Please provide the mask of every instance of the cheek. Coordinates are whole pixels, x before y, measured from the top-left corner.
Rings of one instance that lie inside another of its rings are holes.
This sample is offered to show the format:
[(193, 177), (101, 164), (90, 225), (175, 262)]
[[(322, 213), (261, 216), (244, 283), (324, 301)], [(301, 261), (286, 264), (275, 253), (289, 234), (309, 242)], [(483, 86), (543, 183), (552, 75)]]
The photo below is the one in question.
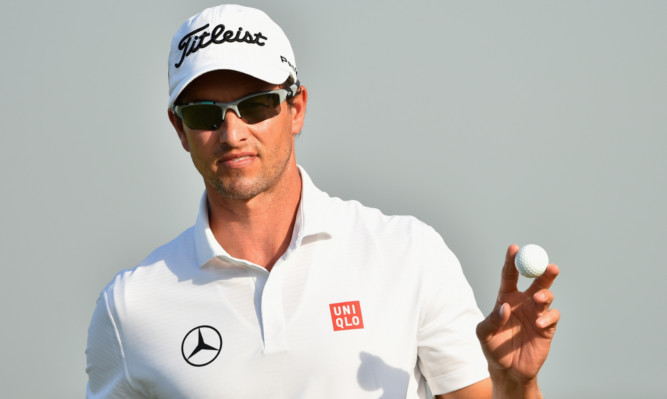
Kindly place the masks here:
[(209, 153), (214, 151), (218, 141), (217, 137), (214, 133), (210, 132), (200, 132), (194, 133), (189, 131), (186, 138), (187, 144), (191, 151), (195, 151), (204, 154)]
[(257, 136), (259, 140), (261, 140), (263, 145), (268, 148), (273, 148), (276, 150), (293, 146), (293, 142), (295, 135), (292, 131), (292, 125), (289, 110), (283, 110), (280, 115), (272, 120), (273, 123), (269, 123)]
[(272, 154), (273, 157), (282, 159), (285, 155), (287, 153), (291, 152), (294, 142), (293, 136), (289, 130), (283, 129), (279, 131), (276, 130), (269, 132), (269, 136), (266, 137), (261, 144), (265, 152)]

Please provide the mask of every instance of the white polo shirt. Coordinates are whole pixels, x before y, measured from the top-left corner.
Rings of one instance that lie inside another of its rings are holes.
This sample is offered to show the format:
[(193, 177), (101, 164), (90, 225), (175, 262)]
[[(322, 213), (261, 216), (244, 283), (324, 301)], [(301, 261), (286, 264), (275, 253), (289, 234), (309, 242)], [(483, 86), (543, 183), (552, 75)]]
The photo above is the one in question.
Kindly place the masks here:
[(426, 398), (425, 379), (434, 393), (444, 393), (465, 387), (488, 376), (487, 365), (473, 330), (482, 317), (457, 259), (433, 229), (410, 216), (388, 216), (358, 203), (330, 197), (316, 188), (302, 168), (302, 196), (290, 247), (270, 271), (250, 262), (229, 256), (215, 239), (208, 225), (206, 194), (202, 198), (197, 223), (174, 240), (156, 250), (136, 268), (119, 273), (101, 294), (89, 328), (87, 354), (88, 398)]

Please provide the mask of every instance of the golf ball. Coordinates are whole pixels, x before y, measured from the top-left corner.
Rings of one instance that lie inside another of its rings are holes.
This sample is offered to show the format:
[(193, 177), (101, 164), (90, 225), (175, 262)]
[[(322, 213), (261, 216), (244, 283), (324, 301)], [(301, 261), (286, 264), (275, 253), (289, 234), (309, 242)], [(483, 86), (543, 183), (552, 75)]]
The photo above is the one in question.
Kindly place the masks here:
[(530, 278), (534, 278), (542, 275), (545, 271), (549, 263), (546, 251), (538, 245), (534, 244), (529, 244), (520, 248), (515, 257), (515, 265), (518, 271), (524, 276)]

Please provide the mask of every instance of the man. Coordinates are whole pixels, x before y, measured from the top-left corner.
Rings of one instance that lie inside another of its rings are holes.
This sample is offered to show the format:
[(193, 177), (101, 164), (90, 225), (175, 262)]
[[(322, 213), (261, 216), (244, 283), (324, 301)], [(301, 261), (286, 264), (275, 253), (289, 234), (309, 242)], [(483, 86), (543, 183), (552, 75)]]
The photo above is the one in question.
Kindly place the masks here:
[(101, 295), (90, 326), (88, 346), (88, 398), (314, 398), (425, 398), (426, 382), (438, 398), (541, 397), (535, 378), (547, 355), (559, 315), (550, 305), (554, 296), (548, 289), (559, 271), (554, 264), (524, 292), (516, 291), (517, 273), (512, 263), (518, 247), (508, 247), (497, 305), (484, 321), (455, 256), (433, 229), (411, 217), (389, 217), (354, 202), (332, 198), (317, 189), (295, 159), (294, 142), (303, 125), (309, 91), (299, 84), (295, 59), (289, 42), (280, 28), (261, 11), (238, 6), (220, 6), (205, 10), (187, 21), (174, 36), (169, 59), (169, 119), (206, 185), (197, 222), (173, 241), (156, 250), (136, 268), (119, 273)]

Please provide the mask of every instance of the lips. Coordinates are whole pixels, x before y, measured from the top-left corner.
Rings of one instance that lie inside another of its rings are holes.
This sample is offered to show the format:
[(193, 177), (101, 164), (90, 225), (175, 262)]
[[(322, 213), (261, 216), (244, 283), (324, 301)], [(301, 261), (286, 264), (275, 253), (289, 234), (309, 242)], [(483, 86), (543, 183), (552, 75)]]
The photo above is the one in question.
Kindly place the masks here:
[(255, 161), (257, 157), (254, 153), (236, 153), (234, 154), (229, 154), (225, 156), (221, 159), (221, 163), (226, 167), (232, 169), (236, 169), (245, 167), (249, 165)]

